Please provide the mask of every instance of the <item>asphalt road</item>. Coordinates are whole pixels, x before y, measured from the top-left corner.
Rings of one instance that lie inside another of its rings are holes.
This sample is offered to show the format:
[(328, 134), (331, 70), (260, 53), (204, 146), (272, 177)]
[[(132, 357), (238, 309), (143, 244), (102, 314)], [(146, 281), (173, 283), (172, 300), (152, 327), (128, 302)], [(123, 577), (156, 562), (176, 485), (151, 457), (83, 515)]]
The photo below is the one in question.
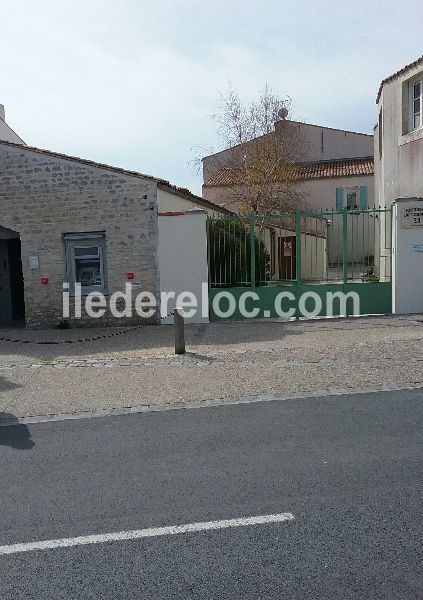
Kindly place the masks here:
[(413, 599), (423, 598), (422, 453), (423, 390), (292, 400), (34, 424), (0, 427), (0, 545), (287, 512), (294, 514), (292, 521), (53, 549), (0, 556), (0, 599), (5, 599), (215, 599)]

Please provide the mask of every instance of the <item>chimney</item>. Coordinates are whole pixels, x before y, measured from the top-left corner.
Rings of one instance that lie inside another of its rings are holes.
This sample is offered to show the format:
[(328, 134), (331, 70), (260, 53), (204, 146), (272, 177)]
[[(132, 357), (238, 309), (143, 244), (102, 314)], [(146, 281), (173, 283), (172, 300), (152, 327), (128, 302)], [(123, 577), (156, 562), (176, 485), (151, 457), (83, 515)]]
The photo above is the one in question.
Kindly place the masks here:
[(4, 121), (5, 121), (5, 110), (4, 105), (0, 104), (0, 119)]

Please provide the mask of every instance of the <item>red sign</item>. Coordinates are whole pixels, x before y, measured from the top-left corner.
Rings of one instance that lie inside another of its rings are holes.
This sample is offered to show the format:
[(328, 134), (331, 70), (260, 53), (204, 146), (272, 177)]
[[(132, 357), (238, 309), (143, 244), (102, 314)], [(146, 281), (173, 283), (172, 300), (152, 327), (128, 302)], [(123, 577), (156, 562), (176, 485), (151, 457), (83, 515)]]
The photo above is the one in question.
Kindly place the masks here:
[(290, 241), (284, 241), (284, 249), (287, 250), (292, 250), (292, 242)]
[(41, 285), (48, 285), (49, 281), (49, 278), (45, 276), (44, 276), (42, 277), (41, 278)]
[(128, 272), (127, 275), (127, 279), (129, 280), (133, 280), (134, 278), (134, 273), (132, 272)]

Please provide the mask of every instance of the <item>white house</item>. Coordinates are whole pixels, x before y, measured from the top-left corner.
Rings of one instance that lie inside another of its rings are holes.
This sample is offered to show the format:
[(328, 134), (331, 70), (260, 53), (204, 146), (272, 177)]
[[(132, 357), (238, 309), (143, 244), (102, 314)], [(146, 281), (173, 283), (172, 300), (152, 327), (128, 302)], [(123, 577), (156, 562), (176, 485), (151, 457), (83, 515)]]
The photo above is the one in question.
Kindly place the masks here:
[[(283, 120), (275, 123), (275, 132), (268, 135), (282, 135), (281, 129), (288, 126), (298, 131), (298, 135), (304, 140), (305, 151), (303, 161), (296, 166), (295, 175), (301, 190), (305, 193), (307, 205), (312, 209), (341, 209), (345, 206), (354, 206), (366, 208), (374, 203), (374, 190), (373, 135), (353, 132), (315, 125)], [(234, 147), (203, 158), (203, 197), (213, 203), (225, 206), (236, 211), (239, 205), (235, 194), (237, 176), (239, 172), (242, 158)]]
[(376, 199), (379, 204), (389, 206), (396, 198), (415, 197), (423, 197), (423, 56), (381, 81), (376, 100), (378, 111), (378, 122), (375, 128), (374, 144)]
[[(374, 186), (373, 135), (354, 132), (282, 119), (275, 123), (275, 130), (267, 136), (280, 136), (281, 140), (298, 137), (304, 147), (302, 162), (293, 165), (292, 171), (295, 184), (304, 196), (305, 207), (312, 211), (340, 211), (344, 208), (366, 209), (374, 204)], [(240, 175), (245, 147), (237, 146), (203, 158), (203, 198), (237, 212), (241, 209), (239, 187)], [(327, 242), (322, 247), (320, 237), (311, 243), (302, 243), (302, 252), (305, 257), (311, 247), (310, 261), (313, 256), (327, 255), (327, 260), (319, 262), (339, 265), (343, 260), (343, 220), (341, 214), (326, 214), (327, 226), (325, 235)], [(350, 214), (347, 225), (350, 261), (365, 264), (374, 254), (374, 232), (361, 215)], [(290, 234), (294, 239), (295, 233), (277, 235), (276, 247), (266, 239), (266, 245), (272, 257), (272, 264), (283, 264), (286, 244)], [(319, 218), (317, 214), (313, 226), (317, 235), (321, 237)], [(304, 240), (310, 241), (312, 232), (308, 228)], [(316, 269), (315, 278), (321, 278), (321, 269)], [(293, 239), (287, 244), (295, 244)]]
[[(381, 81), (376, 100), (378, 115), (378, 121), (374, 130), (375, 190), (376, 202), (382, 206), (390, 207), (395, 200), (402, 198), (423, 198), (423, 56)], [(380, 214), (379, 240), (379, 272), (390, 274), (391, 254), (391, 228), (385, 214)]]

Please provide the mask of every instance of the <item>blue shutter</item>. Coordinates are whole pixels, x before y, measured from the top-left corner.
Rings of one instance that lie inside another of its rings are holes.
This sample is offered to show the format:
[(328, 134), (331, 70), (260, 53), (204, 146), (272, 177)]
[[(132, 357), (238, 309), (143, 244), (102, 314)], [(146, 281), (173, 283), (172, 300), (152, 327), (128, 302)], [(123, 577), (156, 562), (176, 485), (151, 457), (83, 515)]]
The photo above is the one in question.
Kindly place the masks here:
[(368, 187), (366, 186), (360, 186), (360, 209), (367, 209), (368, 207)]
[(344, 207), (344, 188), (342, 187), (338, 187), (340, 188), (336, 188), (336, 210), (338, 211), (342, 211)]

